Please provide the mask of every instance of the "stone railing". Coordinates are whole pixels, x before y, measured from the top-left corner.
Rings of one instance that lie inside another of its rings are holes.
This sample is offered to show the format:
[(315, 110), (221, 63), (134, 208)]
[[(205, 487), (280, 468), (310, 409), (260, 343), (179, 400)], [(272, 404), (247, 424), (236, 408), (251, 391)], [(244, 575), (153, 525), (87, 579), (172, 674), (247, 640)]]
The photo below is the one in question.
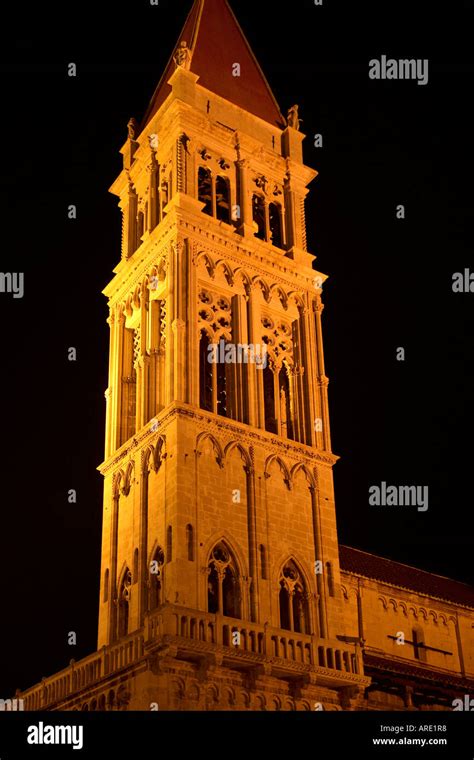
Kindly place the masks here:
[(360, 647), (335, 640), (325, 639), (240, 620), (172, 605), (165, 605), (146, 616), (144, 628), (116, 643), (108, 646), (78, 662), (72, 661), (68, 667), (24, 692), (17, 692), (17, 698), (24, 699), (25, 710), (40, 710), (58, 704), (101, 680), (142, 659), (148, 650), (165, 637), (175, 638), (185, 646), (186, 641), (200, 642), (204, 645), (216, 645), (230, 656), (244, 657), (246, 653), (271, 658), (279, 662), (284, 661), (363, 676), (363, 661)]
[(118, 671), (143, 657), (144, 649), (143, 631), (139, 631), (134, 634), (113, 645), (108, 646), (78, 662), (72, 660), (69, 667), (48, 678), (44, 678), (41, 683), (21, 693), (21, 697), (25, 702), (25, 710), (40, 710), (59, 702), (89, 686), (100, 679)]
[(280, 629), (209, 613), (193, 611), (172, 605), (168, 605), (160, 610), (149, 614), (146, 623), (146, 640), (151, 641), (167, 635), (232, 648), (241, 652), (248, 652), (334, 670), (363, 675), (363, 662), (361, 648), (357, 645), (346, 644), (338, 640), (322, 639), (315, 636), (291, 632), (284, 632)]

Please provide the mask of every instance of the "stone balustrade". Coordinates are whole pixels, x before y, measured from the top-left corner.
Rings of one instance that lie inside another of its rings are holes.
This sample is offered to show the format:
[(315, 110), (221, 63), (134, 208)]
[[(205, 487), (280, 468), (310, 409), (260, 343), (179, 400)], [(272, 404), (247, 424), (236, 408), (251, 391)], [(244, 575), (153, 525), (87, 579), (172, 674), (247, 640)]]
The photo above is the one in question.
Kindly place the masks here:
[(16, 697), (24, 699), (25, 710), (40, 710), (54, 707), (72, 696), (144, 658), (147, 652), (166, 637), (167, 642), (175, 640), (178, 646), (190, 642), (200, 642), (211, 651), (216, 646), (223, 655), (243, 657), (247, 654), (270, 658), (275, 662), (292, 662), (332, 671), (337, 671), (363, 676), (363, 661), (360, 647), (335, 640), (321, 639), (316, 636), (286, 631), (268, 626), (205, 612), (191, 610), (174, 605), (166, 605), (146, 615), (144, 627), (121, 641), (106, 647), (78, 662), (72, 661), (68, 667), (24, 692), (17, 692)]

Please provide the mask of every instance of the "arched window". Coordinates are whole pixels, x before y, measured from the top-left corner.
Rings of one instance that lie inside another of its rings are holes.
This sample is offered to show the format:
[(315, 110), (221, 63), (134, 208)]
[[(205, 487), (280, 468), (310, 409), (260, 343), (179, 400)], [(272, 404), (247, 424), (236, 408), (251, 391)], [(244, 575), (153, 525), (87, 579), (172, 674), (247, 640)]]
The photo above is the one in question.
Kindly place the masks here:
[(132, 575), (129, 569), (127, 568), (124, 573), (122, 581), (120, 586), (118, 600), (118, 623), (117, 628), (118, 638), (120, 638), (128, 635), (129, 619), (130, 590), (132, 581)]
[(187, 555), (188, 561), (194, 561), (194, 542), (193, 529), (191, 524), (186, 525), (186, 535)]
[(103, 601), (104, 603), (108, 602), (109, 594), (109, 569), (106, 569), (105, 572), (104, 576), (103, 597)]
[(219, 176), (216, 179), (216, 213), (217, 219), (226, 223), (231, 224), (231, 213), (230, 190), (230, 183), (227, 177)]
[(265, 548), (263, 544), (260, 544), (259, 548), (260, 558), (261, 578), (263, 579), (267, 579), (267, 571), (266, 552)]
[(172, 560), (172, 526), (168, 526), (167, 531), (167, 540), (166, 559), (167, 563), (171, 562)]
[(275, 393), (274, 374), (271, 367), (268, 365), (263, 369), (264, 400), (265, 422), (265, 429), (269, 432), (278, 433), (277, 425), (277, 421), (275, 413)]
[(149, 610), (154, 610), (162, 604), (163, 580), (164, 553), (161, 547), (157, 547), (153, 555), (153, 558), (150, 563), (149, 574), (149, 602), (148, 606)]
[(293, 430), (292, 416), (289, 378), (287, 368), (283, 365), (279, 374), (280, 409), (281, 435), (292, 440), (294, 439)]
[(270, 242), (276, 247), (281, 248), (283, 247), (281, 212), (281, 208), (280, 204), (270, 202), (269, 207)]
[(282, 570), (279, 583), (280, 587), (279, 597), (280, 607), (280, 627), (284, 629), (300, 633), (310, 633), (309, 618), (308, 595), (303, 577), (294, 561), (291, 560), (285, 564)]
[(200, 202), (205, 203), (205, 207), (203, 208), (203, 212), (211, 216), (213, 215), (212, 181), (212, 175), (210, 170), (200, 166), (198, 173), (198, 199)]
[(239, 575), (237, 565), (230, 551), (224, 543), (220, 542), (212, 550), (208, 565), (208, 611), (212, 613), (219, 613), (225, 616), (236, 618), (241, 618), (241, 604)]
[(266, 240), (266, 219), (265, 200), (261, 195), (254, 194), (252, 200), (253, 223), (255, 236), (262, 240)]
[(200, 408), (230, 418), (234, 418), (234, 405), (233, 396), (235, 364), (226, 360), (226, 347), (227, 343), (222, 337), (219, 343), (213, 345), (208, 335), (202, 330), (200, 341)]
[(209, 349), (211, 342), (209, 337), (206, 332), (202, 331), (200, 341), (200, 407), (205, 410), (211, 412), (213, 411), (213, 366), (209, 359)]

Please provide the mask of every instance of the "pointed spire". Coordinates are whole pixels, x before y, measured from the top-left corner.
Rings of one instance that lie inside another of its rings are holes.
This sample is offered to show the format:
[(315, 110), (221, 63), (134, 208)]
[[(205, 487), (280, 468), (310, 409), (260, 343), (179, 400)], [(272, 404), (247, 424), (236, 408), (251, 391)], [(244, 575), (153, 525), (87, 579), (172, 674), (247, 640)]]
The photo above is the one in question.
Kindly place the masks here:
[[(160, 107), (172, 89), (167, 83), (177, 65), (187, 68), (199, 76), (198, 84), (273, 125), (284, 128), (286, 124), (275, 98), (238, 22), (226, 0), (195, 0), (163, 76), (154, 94), (141, 126), (144, 127)], [(240, 65), (240, 76), (235, 76), (235, 63)]]

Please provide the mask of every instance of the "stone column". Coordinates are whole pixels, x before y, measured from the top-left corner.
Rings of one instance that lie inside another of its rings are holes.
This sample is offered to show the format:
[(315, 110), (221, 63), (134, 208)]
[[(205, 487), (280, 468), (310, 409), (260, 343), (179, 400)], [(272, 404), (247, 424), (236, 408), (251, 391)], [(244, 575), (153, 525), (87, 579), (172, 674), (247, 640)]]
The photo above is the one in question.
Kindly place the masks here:
[[(249, 405), (248, 409), (249, 419), (249, 425), (256, 427), (264, 427), (264, 409), (262, 409), (263, 395), (263, 370), (257, 370), (256, 363), (249, 363), (247, 368), (248, 388), (248, 397)], [(255, 305), (255, 296), (252, 288), (247, 288), (247, 311), (248, 341), (255, 346), (256, 342), (260, 342), (259, 334), (257, 330), (257, 317)]]
[(149, 471), (148, 460), (142, 463), (140, 476), (141, 480), (140, 485), (140, 515), (139, 538), (139, 605), (138, 614), (139, 626), (142, 627), (144, 623), (145, 615), (147, 611), (147, 588), (149, 573), (147, 556), (148, 550), (148, 481)]
[(178, 138), (176, 144), (176, 191), (180, 193), (185, 193), (187, 189), (187, 158), (185, 146), (187, 138), (182, 132)]
[[(114, 371), (115, 371), (114, 363), (116, 350), (115, 345), (116, 341), (115, 318), (114, 310), (110, 309), (109, 317), (107, 320), (110, 329), (109, 350), (109, 360), (108, 387), (105, 393), (106, 401), (106, 429), (105, 452), (105, 460), (110, 456), (114, 448), (113, 439), (113, 391), (115, 383)], [(115, 386), (115, 393), (117, 392)]]
[(327, 601), (325, 577), (325, 564), (323, 554), (323, 548), (319, 496), (317, 489), (311, 485), (310, 490), (311, 495), (313, 532), (315, 553), (315, 561), (321, 561), (322, 573), (316, 574), (316, 581), (318, 593), (319, 613), (319, 633), (321, 638), (327, 638), (328, 634), (327, 619)]
[[(245, 357), (242, 353), (242, 363), (237, 362), (235, 366), (233, 396), (234, 394), (234, 418), (244, 423), (248, 421), (247, 413), (248, 405), (248, 384), (247, 377), (249, 373), (250, 363), (245, 363)], [(236, 345), (247, 345), (247, 317), (245, 299), (240, 295), (234, 295), (232, 299), (232, 324), (233, 340)]]
[(238, 204), (240, 207), (240, 219), (237, 227), (239, 234), (245, 237), (254, 237), (254, 232), (253, 227), (252, 198), (249, 189), (249, 162), (245, 159), (236, 161), (238, 185)]
[(247, 508), (248, 530), (249, 554), (250, 594), (250, 618), (252, 622), (259, 622), (259, 606), (257, 553), (256, 520), (255, 474), (254, 467), (244, 467), (247, 477)]
[(138, 202), (138, 198), (132, 182), (129, 179), (128, 200), (128, 208), (126, 212), (126, 226), (127, 230), (126, 239), (126, 258), (130, 258), (136, 250), (137, 244), (137, 224)]
[(112, 401), (112, 422), (111, 445), (111, 453), (121, 446), (122, 398), (122, 384), (123, 350), (125, 322), (125, 317), (119, 306), (116, 313), (114, 326), (115, 330), (113, 368)]
[(300, 330), (300, 337), (302, 357), (302, 364), (304, 368), (304, 374), (302, 379), (303, 395), (303, 409), (305, 425), (305, 437), (304, 442), (308, 445), (317, 445), (315, 426), (316, 417), (317, 417), (314, 399), (315, 376), (314, 369), (314, 352), (310, 348), (315, 345), (312, 341), (310, 326), (310, 314), (309, 310), (306, 306), (300, 310), (300, 318), (299, 322)]
[(185, 402), (186, 398), (187, 359), (186, 342), (186, 331), (188, 267), (189, 251), (188, 241), (176, 241), (172, 246), (171, 260), (172, 264), (170, 275), (170, 300), (173, 349), (173, 356), (169, 357), (168, 368), (171, 361), (171, 370), (173, 377), (171, 401)]
[[(141, 295), (140, 308), (141, 312), (140, 329), (139, 363), (141, 375), (140, 388), (140, 404), (137, 403), (137, 431), (141, 429), (149, 420), (149, 378), (150, 360), (147, 353), (148, 335), (148, 311), (149, 307), (148, 298), (148, 289), (143, 286)], [(138, 386), (138, 376), (137, 378), (137, 388)]]
[(316, 297), (315, 316), (316, 336), (318, 371), (318, 382), (320, 406), (323, 425), (323, 446), (325, 450), (330, 451), (331, 447), (328, 399), (328, 388), (329, 380), (325, 374), (322, 328), (322, 313), (324, 306), (319, 295)]
[(159, 222), (159, 200), (158, 195), (159, 167), (156, 158), (156, 153), (152, 148), (150, 165), (148, 167), (149, 177), (148, 200), (148, 214), (147, 227), (150, 234)]
[(110, 582), (109, 605), (108, 642), (110, 645), (115, 639), (116, 635), (117, 613), (118, 596), (117, 581), (118, 517), (120, 496), (118, 486), (116, 489), (116, 477), (114, 474), (113, 487), (114, 492), (111, 521), (110, 544)]
[(200, 379), (199, 332), (197, 327), (198, 323), (198, 300), (196, 267), (193, 260), (193, 252), (190, 241), (188, 242), (186, 254), (187, 256), (187, 269), (186, 273), (187, 281), (186, 303), (187, 315), (187, 354), (186, 383), (186, 393), (185, 398), (186, 402), (196, 407), (199, 407), (200, 401)]

